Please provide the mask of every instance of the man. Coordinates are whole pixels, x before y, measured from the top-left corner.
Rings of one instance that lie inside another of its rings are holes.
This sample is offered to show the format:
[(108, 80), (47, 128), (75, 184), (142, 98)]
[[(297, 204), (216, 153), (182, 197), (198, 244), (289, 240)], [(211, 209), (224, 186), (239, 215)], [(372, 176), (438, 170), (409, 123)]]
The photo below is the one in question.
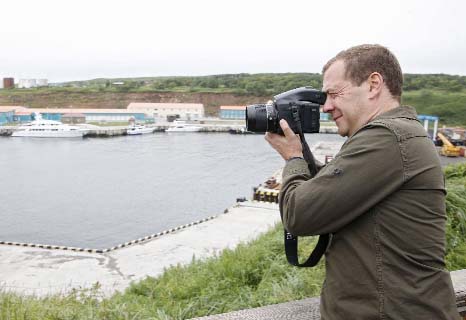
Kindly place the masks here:
[(402, 73), (397, 59), (387, 48), (377, 45), (360, 45), (341, 52), (323, 67), (323, 91), (327, 93), (327, 99), (323, 107), (324, 112), (331, 113), (341, 135), (348, 138), (335, 158), (312, 178), (303, 156), (299, 137), (292, 132), (285, 120), (280, 121), (285, 136), (267, 133), (265, 138), (287, 162), (284, 168), (280, 199), (280, 210), (285, 228), (294, 235), (303, 236), (333, 234), (326, 252), (326, 276), (321, 295), (321, 319), (459, 319), (449, 272), (444, 271), (445, 237), (445, 193), (444, 180), (439, 160), (433, 145), (417, 118), (414, 108), (400, 106), (402, 87)]

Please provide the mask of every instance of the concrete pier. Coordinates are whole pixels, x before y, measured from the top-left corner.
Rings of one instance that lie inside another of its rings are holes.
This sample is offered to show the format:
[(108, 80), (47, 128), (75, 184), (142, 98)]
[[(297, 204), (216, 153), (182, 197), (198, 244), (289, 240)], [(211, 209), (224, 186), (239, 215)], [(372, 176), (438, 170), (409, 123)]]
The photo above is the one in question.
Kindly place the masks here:
[(5, 291), (11, 291), (23, 294), (32, 294), (40, 296), (65, 293), (69, 292), (73, 289), (90, 288), (98, 282), (101, 287), (102, 294), (108, 296), (117, 291), (121, 291), (128, 287), (131, 282), (141, 280), (148, 276), (156, 277), (162, 274), (165, 269), (172, 265), (189, 263), (193, 257), (204, 258), (211, 256), (226, 248), (233, 248), (241, 242), (249, 241), (268, 230), (280, 220), (277, 204), (245, 202), (230, 208), (227, 213), (219, 215), (213, 219), (143, 242), (130, 245), (120, 249), (104, 253), (77, 252), (68, 250), (52, 249), (5, 245), (0, 245), (0, 288)]
[[(207, 123), (191, 122), (191, 124), (201, 127), (200, 132), (207, 132), (211, 133), (220, 132), (244, 133), (244, 121), (238, 123), (238, 121), (231, 123), (219, 121), (215, 123)], [(127, 126), (89, 126), (88, 130), (84, 137), (109, 137), (126, 135)], [(163, 132), (171, 125), (167, 122), (160, 122), (162, 123), (151, 124), (146, 126), (153, 128), (154, 132)], [(10, 136), (14, 131), (18, 130), (18, 126), (4, 126), (0, 128), (0, 136)], [(320, 133), (337, 133), (337, 127), (331, 125), (329, 126), (321, 126)]]

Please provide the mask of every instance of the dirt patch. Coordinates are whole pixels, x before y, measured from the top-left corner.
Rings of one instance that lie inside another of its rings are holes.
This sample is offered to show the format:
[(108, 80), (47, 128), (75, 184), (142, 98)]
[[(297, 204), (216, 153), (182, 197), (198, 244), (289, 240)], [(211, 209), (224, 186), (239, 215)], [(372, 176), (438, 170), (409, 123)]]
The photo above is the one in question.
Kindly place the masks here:
[(246, 95), (242, 95), (227, 93), (184, 93), (162, 92), (132, 93), (116, 93), (102, 92), (86, 93), (74, 92), (38, 93), (13, 93), (6, 95), (0, 95), (0, 105), (19, 105), (34, 108), (66, 108), (71, 106), (74, 108), (115, 108), (124, 109), (132, 102), (173, 103), (202, 103), (205, 108), (206, 115), (217, 115), (220, 105), (245, 105), (257, 103), (264, 103), (272, 97), (261, 97)]

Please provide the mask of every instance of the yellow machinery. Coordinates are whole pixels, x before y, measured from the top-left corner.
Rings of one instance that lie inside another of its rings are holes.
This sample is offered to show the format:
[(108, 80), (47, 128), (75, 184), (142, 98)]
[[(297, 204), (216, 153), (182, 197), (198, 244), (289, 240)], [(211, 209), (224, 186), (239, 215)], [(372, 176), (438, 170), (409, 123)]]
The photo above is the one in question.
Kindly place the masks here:
[(452, 144), (447, 137), (445, 137), (442, 133), (438, 132), (437, 134), (443, 143), (443, 145), (440, 151), (440, 154), (444, 156), (452, 157), (456, 157), (460, 156), (460, 148)]

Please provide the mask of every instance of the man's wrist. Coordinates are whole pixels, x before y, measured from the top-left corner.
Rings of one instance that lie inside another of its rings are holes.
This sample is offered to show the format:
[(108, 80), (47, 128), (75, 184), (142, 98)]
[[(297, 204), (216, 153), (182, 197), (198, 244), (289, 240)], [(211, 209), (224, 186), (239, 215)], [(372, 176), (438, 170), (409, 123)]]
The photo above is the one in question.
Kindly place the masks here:
[(291, 157), (285, 161), (287, 162), (285, 163), (288, 163), (294, 160), (295, 160), (299, 159), (304, 160), (304, 158), (300, 156), (293, 156), (295, 157)]

